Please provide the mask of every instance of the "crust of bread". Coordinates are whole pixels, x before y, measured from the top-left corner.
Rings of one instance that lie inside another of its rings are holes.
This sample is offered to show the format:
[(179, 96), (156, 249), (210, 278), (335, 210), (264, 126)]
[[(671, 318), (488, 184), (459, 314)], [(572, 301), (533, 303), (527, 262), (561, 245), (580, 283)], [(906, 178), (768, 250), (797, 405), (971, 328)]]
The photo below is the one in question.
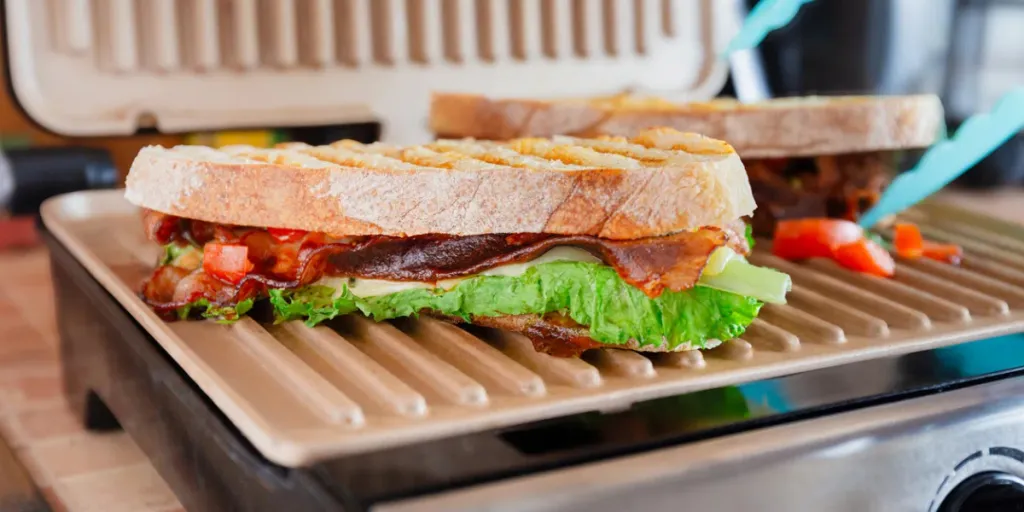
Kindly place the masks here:
[(492, 233), (544, 233), (597, 236), (612, 239), (633, 239), (659, 236), (706, 226), (720, 226), (752, 213), (755, 206), (743, 165), (735, 152), (704, 157), (666, 167), (643, 167), (628, 169), (541, 170), (512, 167), (493, 168), (485, 171), (433, 168), (410, 170), (381, 169), (330, 164), (303, 167), (251, 160), (242, 162), (183, 157), (181, 151), (154, 146), (143, 149), (134, 161), (127, 178), (125, 197), (135, 205), (175, 216), (223, 224), (297, 229), (341, 235), (381, 235), (404, 236), (438, 233), (462, 236)]
[(624, 102), (613, 99), (546, 101), (518, 99), (490, 99), (480, 95), (440, 93), (433, 95), (430, 112), (430, 127), (440, 137), (472, 137), (480, 139), (503, 140), (519, 137), (543, 137), (561, 134), (588, 137), (606, 135), (630, 137), (651, 126), (663, 126), (725, 140), (745, 159), (811, 156), (922, 148), (934, 144), (944, 124), (943, 107), (938, 97), (931, 95), (860, 97), (813, 97), (777, 99), (757, 104), (744, 104), (720, 100), (707, 103), (673, 104), (660, 100)]

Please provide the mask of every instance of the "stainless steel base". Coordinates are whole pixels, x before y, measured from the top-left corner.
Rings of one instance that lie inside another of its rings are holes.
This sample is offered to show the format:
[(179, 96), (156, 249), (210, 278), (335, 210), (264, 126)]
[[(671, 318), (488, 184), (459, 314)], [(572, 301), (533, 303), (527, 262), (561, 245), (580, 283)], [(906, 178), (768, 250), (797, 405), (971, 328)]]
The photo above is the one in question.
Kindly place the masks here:
[[(390, 503), (376, 508), (381, 511), (434, 510), (496, 510), (681, 511), (831, 511), (835, 512), (1021, 510), (1024, 495), (1024, 463), (1024, 377), (1016, 377), (956, 390), (799, 422), (608, 461), (509, 480), (427, 498)], [(953, 491), (960, 484), (979, 474), (985, 475)]]

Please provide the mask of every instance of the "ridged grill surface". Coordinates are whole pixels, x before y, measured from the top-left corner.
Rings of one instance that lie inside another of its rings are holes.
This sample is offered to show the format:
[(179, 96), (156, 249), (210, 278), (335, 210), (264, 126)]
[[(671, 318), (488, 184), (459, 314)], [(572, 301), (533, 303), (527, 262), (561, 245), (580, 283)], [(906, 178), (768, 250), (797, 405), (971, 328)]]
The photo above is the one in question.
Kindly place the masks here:
[(70, 55), (93, 53), (104, 68), (116, 71), (159, 70), (164, 71), (268, 68), (385, 66), (409, 62), (420, 64), (482, 62), (509, 59), (521, 61), (558, 58), (629, 57), (648, 53), (657, 41), (674, 37), (683, 31), (679, 12), (689, 7), (681, 0), (49, 0), (52, 43), (59, 52)]
[(425, 317), (380, 324), (353, 315), (329, 325), (311, 328), (296, 322), (271, 327), (246, 319), (228, 328), (206, 322), (160, 322), (132, 292), (151, 269), (160, 249), (144, 241), (135, 210), (114, 191), (73, 194), (45, 207), (45, 223), (125, 306), (242, 431), (270, 459), (285, 465), (302, 465), (325, 457), (588, 410), (616, 409), (642, 399), (731, 384), (854, 361), (920, 350), (1024, 329), (1024, 263), (1018, 256), (1024, 249), (1024, 229), (940, 206), (926, 205), (906, 214), (932, 239), (959, 242), (967, 253), (960, 268), (928, 260), (899, 261), (895, 280), (850, 273), (823, 259), (799, 264), (782, 261), (765, 252), (763, 241), (751, 261), (790, 273), (795, 283), (788, 305), (769, 305), (742, 337), (711, 350), (648, 355), (612, 349), (592, 350), (577, 360), (538, 354), (524, 336), (484, 329), (467, 330)]
[(734, 8), (716, 0), (11, 0), (3, 2), (12, 89), (24, 108), (37, 122), (58, 133), (75, 136), (124, 135), (151, 128), (174, 133), (210, 130), (331, 125), (380, 121), (383, 139), (408, 144), (432, 138), (425, 121), (432, 91), (465, 91), (505, 97), (586, 97), (635, 91), (683, 100), (708, 98), (720, 90), (729, 69), (716, 55), (733, 23)]

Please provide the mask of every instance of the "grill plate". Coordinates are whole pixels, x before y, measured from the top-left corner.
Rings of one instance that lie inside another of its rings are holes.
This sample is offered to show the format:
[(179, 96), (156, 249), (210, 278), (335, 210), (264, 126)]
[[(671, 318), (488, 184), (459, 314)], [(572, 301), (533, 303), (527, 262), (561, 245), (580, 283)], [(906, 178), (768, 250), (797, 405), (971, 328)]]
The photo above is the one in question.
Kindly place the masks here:
[(249, 318), (228, 328), (207, 322), (162, 322), (133, 293), (140, 280), (148, 275), (160, 249), (143, 238), (136, 210), (116, 191), (76, 192), (47, 202), (42, 213), (47, 227), (157, 341), (266, 458), (285, 466), (302, 466), (331, 457), (589, 410), (616, 410), (636, 401), (940, 346), (1024, 330), (1024, 264), (1011, 258), (1024, 236), (1018, 227), (938, 206), (924, 206), (907, 215), (934, 235), (948, 233), (967, 250), (963, 269), (925, 261), (900, 263), (896, 280), (883, 280), (852, 274), (821, 260), (799, 265), (777, 260), (761, 250), (752, 261), (792, 273), (795, 285), (790, 306), (769, 306), (744, 337), (709, 351), (650, 356), (615, 350), (592, 351), (581, 359), (561, 359), (534, 352), (528, 340), (520, 336), (488, 330), (470, 332), (428, 319), (379, 324), (357, 317), (344, 318), (333, 327), (262, 326)]

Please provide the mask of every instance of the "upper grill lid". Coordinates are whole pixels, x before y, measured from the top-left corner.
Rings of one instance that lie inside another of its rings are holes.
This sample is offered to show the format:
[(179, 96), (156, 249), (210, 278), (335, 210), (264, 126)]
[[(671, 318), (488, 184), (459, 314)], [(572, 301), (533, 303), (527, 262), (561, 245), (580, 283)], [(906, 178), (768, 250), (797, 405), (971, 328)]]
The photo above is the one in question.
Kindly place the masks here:
[(32, 118), (49, 129), (65, 135), (125, 135), (147, 126), (170, 132), (224, 128), (313, 125), (382, 120), (387, 140), (406, 143), (429, 138), (425, 124), (429, 92), (439, 90), (532, 97), (607, 94), (635, 88), (705, 100), (724, 85), (727, 70), (715, 57), (727, 31), (735, 25), (727, 2), (707, 0), (620, 0), (615, 2), (514, 0), (11, 0), (6, 2), (8, 58), (15, 95)]

